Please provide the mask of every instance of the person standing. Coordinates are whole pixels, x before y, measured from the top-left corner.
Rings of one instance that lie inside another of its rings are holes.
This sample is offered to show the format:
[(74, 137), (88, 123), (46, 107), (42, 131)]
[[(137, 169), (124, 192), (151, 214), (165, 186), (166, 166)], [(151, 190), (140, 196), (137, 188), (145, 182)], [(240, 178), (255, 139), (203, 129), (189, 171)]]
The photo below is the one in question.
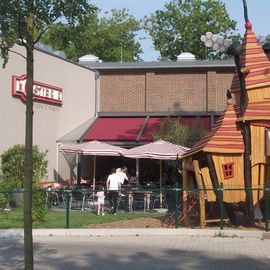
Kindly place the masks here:
[(116, 169), (114, 168), (113, 168), (110, 175), (109, 175), (106, 183), (107, 191), (109, 192), (108, 195), (109, 203), (113, 214), (116, 214), (117, 206), (117, 200), (119, 191), (121, 188), (120, 178), (119, 177), (116, 173)]
[(128, 171), (126, 166), (125, 166), (121, 168), (117, 168), (116, 173), (118, 176), (121, 184), (124, 184), (125, 181), (129, 181), (127, 175), (127, 171)]
[(103, 216), (105, 215), (104, 210), (104, 205), (105, 195), (103, 186), (100, 184), (98, 188), (98, 192), (96, 193), (98, 206), (97, 211), (97, 215), (101, 215), (100, 214)]

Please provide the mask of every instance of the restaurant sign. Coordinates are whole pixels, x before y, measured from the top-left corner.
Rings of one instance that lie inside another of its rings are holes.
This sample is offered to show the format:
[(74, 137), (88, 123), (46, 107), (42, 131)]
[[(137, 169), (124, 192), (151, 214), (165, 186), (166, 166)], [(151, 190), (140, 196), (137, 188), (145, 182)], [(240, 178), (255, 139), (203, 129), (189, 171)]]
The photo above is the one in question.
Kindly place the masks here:
[[(33, 86), (33, 100), (35, 101), (39, 101), (48, 103), (56, 105), (62, 105), (63, 97), (63, 89), (58, 87), (34, 81)], [(24, 103), (26, 100), (26, 75), (18, 76), (13, 75), (12, 78), (12, 96), (19, 97)]]

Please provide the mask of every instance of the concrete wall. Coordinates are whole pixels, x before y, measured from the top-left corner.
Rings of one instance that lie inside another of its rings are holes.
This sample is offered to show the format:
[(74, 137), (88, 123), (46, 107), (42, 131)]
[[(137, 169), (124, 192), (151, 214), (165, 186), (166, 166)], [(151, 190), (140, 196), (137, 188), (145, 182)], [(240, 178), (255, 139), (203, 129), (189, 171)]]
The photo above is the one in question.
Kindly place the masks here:
[[(39, 102), (34, 102), (34, 132), (33, 136), (34, 144), (38, 144), (41, 150), (47, 149), (49, 152), (47, 157), (49, 161), (48, 172), (48, 180), (54, 180), (60, 170), (61, 178), (68, 178), (70, 173), (66, 162), (60, 162), (60, 169), (57, 161), (58, 153), (56, 141), (61, 137), (91, 117), (95, 115), (95, 73), (88, 69), (43, 52), (35, 50), (34, 59), (34, 80), (40, 82), (63, 88), (63, 106), (57, 106)], [(1, 102), (0, 111), (1, 138), (0, 145), (0, 154), (15, 144), (24, 144), (25, 138), (25, 104), (18, 98), (12, 97), (11, 92), (12, 75), (20, 76), (26, 73), (26, 61), (20, 56), (11, 52), (9, 61), (5, 69), (1, 69), (0, 74), (0, 98)], [(13, 48), (20, 53), (25, 54), (24, 48), (18, 47)], [(63, 159), (60, 153), (58, 158)]]

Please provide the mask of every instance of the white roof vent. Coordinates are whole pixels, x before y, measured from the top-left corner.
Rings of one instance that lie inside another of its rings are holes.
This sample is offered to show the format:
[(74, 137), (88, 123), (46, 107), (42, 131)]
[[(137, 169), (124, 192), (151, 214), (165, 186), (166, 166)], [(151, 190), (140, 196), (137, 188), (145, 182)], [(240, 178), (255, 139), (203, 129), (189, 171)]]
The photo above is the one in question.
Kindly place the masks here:
[(192, 53), (186, 52), (185, 52), (181, 53), (181, 54), (177, 56), (177, 61), (191, 61), (196, 60), (195, 54), (194, 56)]
[(103, 61), (98, 59), (100, 58), (94, 55), (86, 55), (79, 58), (79, 63), (82, 64), (92, 62), (92, 63), (95, 62), (101, 62)]

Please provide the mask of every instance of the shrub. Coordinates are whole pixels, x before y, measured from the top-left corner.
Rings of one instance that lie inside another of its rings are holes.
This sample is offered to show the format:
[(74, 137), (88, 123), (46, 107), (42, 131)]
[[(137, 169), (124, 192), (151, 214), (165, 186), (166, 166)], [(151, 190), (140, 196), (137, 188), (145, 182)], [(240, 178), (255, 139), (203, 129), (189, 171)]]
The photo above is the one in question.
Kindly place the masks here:
[(6, 196), (4, 195), (6, 194), (0, 193), (0, 211), (5, 209), (8, 201), (7, 200)]
[(161, 123), (159, 132), (155, 132), (151, 135), (153, 135), (155, 141), (160, 139), (176, 144), (183, 146), (187, 146), (188, 134), (188, 127), (184, 125), (180, 124), (176, 121), (170, 118), (170, 117), (166, 117)]
[[(3, 190), (14, 191), (14, 189), (19, 190), (23, 188), (24, 171), (24, 167), (25, 149), (24, 145), (15, 145), (10, 148), (1, 155), (2, 164), (1, 167), (3, 178), (0, 188)], [(39, 182), (46, 177), (47, 171), (48, 162), (45, 158), (47, 154), (47, 150), (43, 152), (39, 150), (38, 146), (34, 145), (33, 148), (33, 181), (32, 185), (34, 189), (39, 187)], [(32, 210), (33, 222), (38, 221), (42, 221), (45, 219), (46, 211), (45, 195), (42, 193), (36, 193), (34, 192), (32, 200), (33, 206)], [(8, 201), (12, 202), (12, 196), (9, 196)]]
[[(24, 145), (15, 145), (10, 148), (1, 155), (2, 164), (1, 168), (3, 176), (3, 184), (6, 189), (23, 188), (24, 171), (24, 167), (25, 149)], [(39, 150), (38, 146), (34, 145), (33, 148), (33, 187), (37, 187), (40, 180), (46, 178), (48, 162), (45, 158), (47, 154), (47, 150), (43, 152)]]
[(207, 132), (203, 126), (200, 117), (197, 117), (194, 122), (193, 122), (189, 128), (188, 137), (189, 137), (187, 146), (190, 147), (191, 147), (197, 143), (206, 135), (207, 135)]

